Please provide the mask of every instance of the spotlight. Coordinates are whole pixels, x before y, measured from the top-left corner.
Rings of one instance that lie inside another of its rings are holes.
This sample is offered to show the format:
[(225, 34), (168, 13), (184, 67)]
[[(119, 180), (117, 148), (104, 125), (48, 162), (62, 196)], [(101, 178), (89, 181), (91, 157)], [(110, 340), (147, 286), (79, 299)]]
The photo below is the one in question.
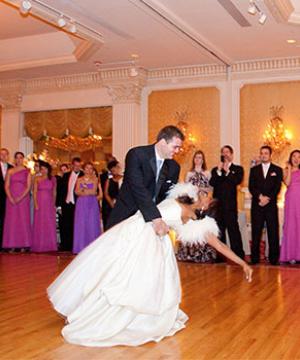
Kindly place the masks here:
[(20, 12), (23, 14), (27, 14), (30, 10), (32, 6), (31, 2), (28, 0), (23, 0), (22, 2), (21, 0), (20, 7)]
[(260, 13), (259, 20), (258, 20), (261, 25), (263, 25), (265, 22), (267, 18), (266, 14), (265, 14), (261, 12)]
[(64, 28), (62, 27), (66, 26), (66, 21), (63, 15), (62, 15), (58, 18), (57, 23), (60, 28)]
[(72, 33), (76, 33), (77, 32), (77, 28), (75, 22), (73, 21), (71, 21), (69, 25), (69, 31)]
[(249, 14), (254, 15), (255, 15), (257, 10), (254, 2), (252, 1), (250, 1), (248, 8), (248, 10), (247, 10)]

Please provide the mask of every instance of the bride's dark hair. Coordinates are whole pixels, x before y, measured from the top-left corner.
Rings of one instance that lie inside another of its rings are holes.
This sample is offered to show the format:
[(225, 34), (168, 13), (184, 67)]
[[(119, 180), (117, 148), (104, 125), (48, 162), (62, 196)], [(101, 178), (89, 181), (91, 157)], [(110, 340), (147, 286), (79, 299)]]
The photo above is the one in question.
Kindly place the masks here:
[(188, 205), (192, 205), (194, 203), (194, 199), (191, 197), (187, 195), (182, 195), (176, 198), (176, 199), (179, 203)]
[(209, 207), (205, 210), (200, 209), (196, 209), (195, 212), (196, 215), (198, 220), (201, 219), (202, 219), (206, 216), (212, 217), (212, 218), (216, 219), (218, 214), (219, 207), (219, 203), (217, 199), (212, 199), (211, 203), (210, 201)]

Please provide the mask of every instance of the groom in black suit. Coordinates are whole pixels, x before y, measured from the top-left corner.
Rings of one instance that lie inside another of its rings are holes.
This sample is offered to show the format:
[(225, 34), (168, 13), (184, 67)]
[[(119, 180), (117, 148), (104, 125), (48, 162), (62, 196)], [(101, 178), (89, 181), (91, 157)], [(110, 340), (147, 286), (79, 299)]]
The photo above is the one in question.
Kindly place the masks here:
[(177, 127), (170, 125), (160, 130), (155, 144), (133, 148), (127, 153), (125, 161), (125, 170), (124, 179), (115, 206), (112, 211), (108, 220), (108, 228), (115, 225), (134, 214), (138, 210), (140, 210), (146, 222), (152, 221), (155, 232), (161, 236), (165, 235), (168, 231), (168, 227), (162, 219), (156, 204), (164, 200), (169, 189), (172, 185), (177, 183), (179, 177), (180, 167), (176, 161), (172, 160), (173, 156), (178, 153), (184, 139), (184, 135)]
[(2, 243), (3, 229), (5, 214), (6, 202), (5, 181), (6, 174), (9, 169), (13, 167), (12, 165), (8, 163), (9, 153), (9, 152), (6, 148), (2, 148), (0, 151), (0, 242), (0, 249), (2, 249)]
[(251, 259), (253, 264), (259, 263), (260, 257), (260, 244), (263, 226), (266, 221), (267, 229), (269, 248), (269, 260), (271, 264), (275, 265), (278, 263), (279, 255), (279, 225), (278, 216), (277, 197), (280, 191), (283, 175), (282, 169), (271, 162), (272, 149), (268, 146), (262, 146), (260, 149), (260, 154), (261, 164), (255, 166), (250, 170), (249, 183), (249, 190), (252, 196), (251, 213), (252, 238), (251, 255)]

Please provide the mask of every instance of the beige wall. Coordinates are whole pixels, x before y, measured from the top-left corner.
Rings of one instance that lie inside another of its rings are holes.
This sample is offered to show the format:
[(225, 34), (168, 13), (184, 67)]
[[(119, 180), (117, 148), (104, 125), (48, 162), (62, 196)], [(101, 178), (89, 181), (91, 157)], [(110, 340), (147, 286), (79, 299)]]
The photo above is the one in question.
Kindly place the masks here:
[[(197, 139), (196, 148), (203, 150), (206, 156), (208, 167), (211, 168), (216, 164), (219, 158), (220, 136), (220, 95), (218, 89), (214, 87), (209, 87), (205, 88), (200, 88), (173, 90), (155, 91), (149, 96), (148, 123), (148, 129), (149, 143), (155, 142), (156, 135), (162, 127), (171, 124), (176, 125), (177, 121), (176, 116), (176, 112), (187, 112), (187, 117), (185, 120), (188, 124), (188, 132), (191, 132)], [(183, 178), (191, 165), (192, 152), (181, 161), (181, 178)]]
[(241, 152), (241, 163), (246, 170), (245, 185), (249, 184), (248, 183), (249, 165), (252, 158), (258, 155), (259, 148), (263, 143), (263, 134), (267, 126), (270, 119), (270, 107), (275, 106), (284, 106), (284, 111), (281, 116), (283, 120), (284, 126), (292, 132), (293, 138), (289, 147), (284, 150), (280, 156), (275, 156), (273, 161), (283, 167), (287, 160), (290, 152), (295, 148), (300, 148), (300, 81), (291, 81), (289, 82), (270, 83), (247, 85), (241, 89), (240, 118)]

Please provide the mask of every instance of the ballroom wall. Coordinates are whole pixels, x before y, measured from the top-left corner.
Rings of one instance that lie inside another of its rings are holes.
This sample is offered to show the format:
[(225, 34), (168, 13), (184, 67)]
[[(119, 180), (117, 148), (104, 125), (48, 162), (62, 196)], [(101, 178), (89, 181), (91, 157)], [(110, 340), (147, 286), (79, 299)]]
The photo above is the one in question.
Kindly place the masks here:
[[(177, 114), (187, 114), (184, 120), (188, 125), (187, 131), (197, 138), (196, 148), (201, 149), (205, 152), (209, 169), (214, 166), (218, 160), (219, 156), (220, 138), (220, 97), (219, 90), (215, 87), (206, 87), (204, 88), (197, 88), (174, 90), (153, 91), (149, 96), (148, 109), (148, 135), (149, 143), (153, 143), (159, 130), (163, 127), (169, 124), (176, 125), (179, 119)], [(181, 165), (181, 178), (189, 170), (193, 153), (191, 151), (184, 159), (180, 159)]]
[(296, 148), (300, 148), (300, 103), (299, 99), (300, 89), (300, 81), (289, 81), (283, 82), (245, 85), (241, 90), (240, 99), (240, 130), (241, 152), (241, 163), (244, 167), (246, 171), (246, 185), (247, 185), (250, 161), (254, 157), (258, 155), (259, 148), (263, 143), (263, 134), (267, 126), (270, 119), (270, 108), (273, 106), (284, 106), (284, 111), (281, 116), (284, 126), (292, 132), (293, 136), (291, 143), (279, 156), (275, 156), (273, 160), (283, 167), (288, 158), (289, 152)]

